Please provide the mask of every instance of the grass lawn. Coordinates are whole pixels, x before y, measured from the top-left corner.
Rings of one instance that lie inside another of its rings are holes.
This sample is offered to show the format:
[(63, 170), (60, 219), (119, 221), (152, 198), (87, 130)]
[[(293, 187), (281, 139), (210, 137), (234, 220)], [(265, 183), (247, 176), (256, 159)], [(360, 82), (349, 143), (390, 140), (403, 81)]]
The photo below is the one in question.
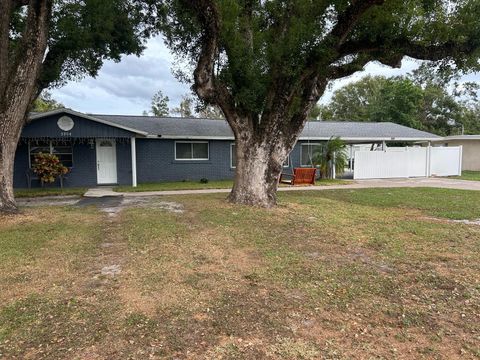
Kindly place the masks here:
[(152, 199), (110, 214), (94, 207), (59, 207), (27, 208), (19, 217), (0, 217), (0, 358), (63, 359), (256, 359), (474, 359), (480, 357), (480, 261), (480, 226), (453, 222), (449, 219), (478, 219), (480, 212), (480, 192), (455, 190), (409, 189), (330, 190), (280, 193), (279, 207), (270, 210), (230, 205), (224, 201), (225, 194), (165, 197)]
[(480, 181), (480, 171), (462, 171), (462, 176), (458, 177), (459, 178), (465, 180)]
[[(231, 188), (233, 185), (233, 180), (214, 180), (207, 183), (202, 183), (198, 181), (184, 181), (170, 182), (148, 183), (138, 184), (138, 187), (124, 186), (117, 186), (114, 190), (118, 192), (135, 192), (154, 191), (177, 190), (213, 189), (220, 189)], [(337, 179), (327, 179), (323, 180), (317, 180), (316, 185), (336, 185), (347, 184), (348, 181)], [(289, 185), (282, 184), (279, 186), (287, 186)]]
[(87, 188), (62, 188), (64, 189), (58, 188), (33, 188), (29, 189), (15, 189), (15, 198), (35, 197), (69, 195), (83, 195), (87, 190)]

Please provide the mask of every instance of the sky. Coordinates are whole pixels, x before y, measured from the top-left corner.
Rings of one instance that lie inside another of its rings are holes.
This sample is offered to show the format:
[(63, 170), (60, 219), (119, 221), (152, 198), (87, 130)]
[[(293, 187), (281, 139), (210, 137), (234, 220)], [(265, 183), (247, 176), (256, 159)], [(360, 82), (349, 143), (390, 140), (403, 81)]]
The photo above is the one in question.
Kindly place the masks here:
[[(73, 81), (60, 88), (51, 91), (53, 98), (68, 107), (74, 110), (87, 113), (110, 114), (141, 115), (145, 110), (149, 110), (152, 96), (160, 89), (170, 100), (170, 109), (177, 107), (183, 95), (190, 93), (190, 85), (179, 82), (172, 74), (172, 65), (176, 61), (165, 45), (161, 37), (157, 37), (149, 40), (142, 56), (124, 56), (120, 62), (106, 61), (96, 78), (87, 77), (80, 81)], [(333, 82), (319, 102), (323, 103), (328, 102), (332, 95), (333, 91), (350, 82), (355, 81), (368, 74), (373, 75), (394, 76), (406, 74), (420, 65), (418, 61), (407, 59), (403, 61), (400, 69), (395, 69), (376, 63), (371, 63), (366, 66), (364, 71), (356, 73), (352, 76)], [(480, 73), (465, 76), (466, 81), (480, 81)]]

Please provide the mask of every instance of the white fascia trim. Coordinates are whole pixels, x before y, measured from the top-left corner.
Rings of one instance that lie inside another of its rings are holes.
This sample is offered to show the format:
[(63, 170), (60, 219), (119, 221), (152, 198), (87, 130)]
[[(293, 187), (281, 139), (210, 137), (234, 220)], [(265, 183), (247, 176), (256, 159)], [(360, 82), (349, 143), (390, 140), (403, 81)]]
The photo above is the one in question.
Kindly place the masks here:
[[(417, 141), (437, 141), (442, 139), (437, 137), (433, 138), (421, 138), (399, 137), (371, 137), (373, 138), (365, 137), (339, 137), (344, 141), (360, 141), (364, 142), (391, 141), (406, 141), (410, 142)], [(297, 140), (302, 141), (328, 141), (331, 137), (301, 137)]]
[[(341, 137), (342, 140), (347, 141), (360, 141), (365, 142), (388, 141), (406, 141), (410, 142), (421, 141), (439, 141), (443, 139), (436, 137), (434, 138), (425, 138), (387, 137), (378, 137), (374, 138), (360, 137)], [(233, 141), (235, 140), (233, 136), (197, 136), (175, 135), (147, 135), (146, 138), (157, 139), (171, 139), (194, 140), (226, 140)], [(300, 137), (297, 141), (328, 141), (331, 137)]]
[(148, 135), (147, 138), (161, 139), (190, 140), (202, 140), (206, 141), (213, 140), (228, 140), (233, 141), (235, 137), (231, 136), (192, 136), (172, 135)]
[(66, 108), (58, 109), (46, 112), (33, 115), (29, 117), (30, 120), (34, 120), (58, 114), (65, 113), (83, 118), (100, 123), (114, 127), (129, 131), (140, 135), (147, 136), (149, 133), (135, 129), (117, 124), (82, 113)]
[(443, 138), (434, 140), (435, 141), (441, 141), (439, 142), (453, 140), (457, 141), (468, 140), (480, 140), (480, 135), (459, 135), (457, 136), (447, 136)]

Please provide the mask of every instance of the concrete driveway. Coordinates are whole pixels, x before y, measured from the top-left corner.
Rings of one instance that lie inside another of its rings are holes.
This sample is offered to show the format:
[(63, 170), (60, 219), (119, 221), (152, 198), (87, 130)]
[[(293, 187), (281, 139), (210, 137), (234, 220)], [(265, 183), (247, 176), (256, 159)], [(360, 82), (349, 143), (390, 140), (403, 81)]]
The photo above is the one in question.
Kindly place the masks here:
[[(448, 178), (414, 178), (410, 179), (385, 179), (363, 180), (357, 180), (347, 184), (323, 186), (302, 186), (280, 187), (278, 191), (317, 191), (322, 190), (345, 189), (380, 188), (420, 187), (442, 188), (468, 190), (480, 190), (480, 181), (471, 181)], [(169, 195), (207, 194), (216, 193), (229, 193), (231, 189), (200, 189), (198, 190), (182, 190), (160, 191), (136, 192), (125, 192), (120, 194), (126, 197), (148, 196)]]

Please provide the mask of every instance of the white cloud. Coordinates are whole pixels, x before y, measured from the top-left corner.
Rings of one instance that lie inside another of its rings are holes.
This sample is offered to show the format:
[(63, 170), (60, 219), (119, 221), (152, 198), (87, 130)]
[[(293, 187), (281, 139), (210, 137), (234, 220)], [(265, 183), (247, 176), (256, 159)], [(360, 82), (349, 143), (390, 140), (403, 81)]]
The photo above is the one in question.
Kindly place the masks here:
[(172, 108), (178, 105), (182, 95), (189, 92), (189, 86), (177, 81), (171, 72), (171, 65), (173, 61), (173, 57), (163, 43), (162, 38), (158, 37), (148, 41), (146, 50), (141, 57), (131, 56), (124, 56), (120, 62), (106, 61), (96, 78), (86, 78), (78, 82), (69, 82), (63, 87), (52, 91), (53, 97), (68, 107), (79, 111), (93, 113), (128, 114), (140, 114), (145, 110), (149, 109), (151, 97), (160, 89), (170, 98), (170, 107)]

